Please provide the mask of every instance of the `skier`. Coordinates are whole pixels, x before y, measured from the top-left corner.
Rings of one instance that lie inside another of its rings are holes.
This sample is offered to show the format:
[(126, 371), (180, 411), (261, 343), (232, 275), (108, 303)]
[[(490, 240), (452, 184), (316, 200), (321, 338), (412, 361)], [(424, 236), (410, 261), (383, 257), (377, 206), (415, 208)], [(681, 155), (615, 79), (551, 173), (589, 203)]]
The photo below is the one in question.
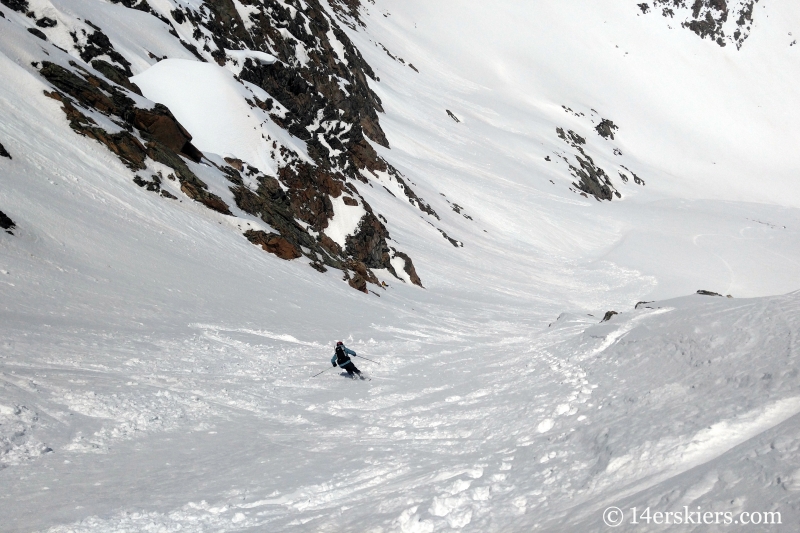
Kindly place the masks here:
[(340, 341), (338, 341), (335, 348), (335, 352), (331, 360), (332, 365), (336, 367), (337, 365), (346, 371), (350, 377), (354, 379), (354, 373), (358, 375), (362, 380), (366, 378), (361, 375), (361, 371), (354, 365), (349, 356), (357, 356), (356, 352), (349, 349)]

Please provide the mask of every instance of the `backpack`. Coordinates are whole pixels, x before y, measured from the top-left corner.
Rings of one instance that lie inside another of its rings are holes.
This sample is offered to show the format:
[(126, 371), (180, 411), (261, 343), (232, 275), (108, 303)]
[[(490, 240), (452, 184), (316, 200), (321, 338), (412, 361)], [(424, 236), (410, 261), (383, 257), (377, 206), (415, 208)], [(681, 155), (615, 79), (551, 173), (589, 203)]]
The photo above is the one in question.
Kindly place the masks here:
[(339, 345), (335, 347), (335, 352), (337, 359), (337, 364), (345, 364), (350, 361), (350, 359), (344, 350), (344, 346)]

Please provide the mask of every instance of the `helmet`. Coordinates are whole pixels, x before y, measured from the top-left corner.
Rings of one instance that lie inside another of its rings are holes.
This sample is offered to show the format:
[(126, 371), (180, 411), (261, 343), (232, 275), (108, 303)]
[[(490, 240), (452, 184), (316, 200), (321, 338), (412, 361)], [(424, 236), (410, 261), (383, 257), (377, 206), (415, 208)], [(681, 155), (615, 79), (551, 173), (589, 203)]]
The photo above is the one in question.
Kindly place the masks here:
[(335, 344), (338, 346), (343, 345), (343, 342), (341, 341), (339, 341)]

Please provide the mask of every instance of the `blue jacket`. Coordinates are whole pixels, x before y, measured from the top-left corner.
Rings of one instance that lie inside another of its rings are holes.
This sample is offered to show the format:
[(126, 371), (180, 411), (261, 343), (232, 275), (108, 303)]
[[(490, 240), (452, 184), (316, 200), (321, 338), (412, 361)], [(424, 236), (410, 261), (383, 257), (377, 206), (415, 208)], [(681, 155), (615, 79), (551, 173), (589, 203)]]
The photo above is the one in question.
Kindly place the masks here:
[(352, 362), (348, 356), (348, 355), (357, 356), (356, 352), (353, 351), (342, 345), (344, 351), (346, 356), (346, 360), (342, 361), (341, 363), (337, 363), (337, 356), (335, 352), (331, 360), (332, 366), (338, 366), (342, 367)]

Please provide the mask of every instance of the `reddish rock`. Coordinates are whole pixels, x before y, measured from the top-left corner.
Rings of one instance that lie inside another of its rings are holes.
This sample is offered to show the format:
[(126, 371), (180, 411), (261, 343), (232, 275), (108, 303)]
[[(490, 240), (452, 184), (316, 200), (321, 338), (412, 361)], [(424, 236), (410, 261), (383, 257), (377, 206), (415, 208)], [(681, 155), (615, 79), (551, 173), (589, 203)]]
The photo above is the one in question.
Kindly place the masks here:
[(372, 271), (362, 262), (358, 261), (352, 261), (352, 260), (347, 263), (348, 268), (354, 271), (355, 277), (359, 277), (367, 282), (377, 285), (381, 285), (379, 281)]
[(320, 167), (304, 163), (297, 163), (279, 169), (279, 177), (281, 182), (288, 187), (287, 193), (294, 216), (308, 224), (316, 231), (323, 231), (328, 225), (328, 221), (333, 217), (334, 213), (330, 197), (338, 198), (344, 189), (343, 182), (330, 172)]
[(205, 206), (222, 214), (232, 216), (228, 205), (217, 196), (209, 193), (203, 189), (196, 186), (188, 181), (181, 182), (181, 191), (194, 200), (205, 205)]
[(202, 158), (202, 153), (190, 143), (192, 137), (189, 133), (174, 117), (167, 107), (157, 103), (153, 110), (147, 110), (135, 108), (132, 122), (135, 127), (149, 134), (168, 148), (176, 153), (180, 153), (197, 162)]
[(333, 256), (342, 256), (342, 250), (339, 244), (334, 241), (329, 237), (322, 232), (320, 235), (320, 245)]
[(404, 261), (404, 270), (409, 277), (412, 283), (416, 285), (424, 288), (412, 262), (411, 258), (406, 254), (395, 250), (394, 253), (396, 257), (401, 257)]
[(267, 233), (263, 231), (249, 230), (244, 234), (251, 243), (261, 246), (266, 251), (272, 253), (284, 260), (289, 260), (301, 257), (303, 255), (290, 242), (281, 236), (273, 233)]
[(385, 227), (374, 214), (367, 212), (361, 222), (357, 231), (346, 239), (346, 254), (357, 262), (363, 263), (369, 268), (391, 268), (389, 249), (386, 240), (390, 236)]
[(373, 172), (382, 171), (387, 171), (388, 168), (384, 160), (380, 158), (374, 148), (363, 137), (359, 142), (352, 144), (349, 148), (348, 153), (356, 165), (360, 169), (366, 169)]
[(243, 171), (243, 161), (239, 159), (227, 157), (223, 159), (232, 167), (238, 171), (241, 172)]
[(366, 281), (361, 275), (356, 274), (348, 280), (348, 284), (353, 288), (362, 292), (368, 295), (368, 291)]

